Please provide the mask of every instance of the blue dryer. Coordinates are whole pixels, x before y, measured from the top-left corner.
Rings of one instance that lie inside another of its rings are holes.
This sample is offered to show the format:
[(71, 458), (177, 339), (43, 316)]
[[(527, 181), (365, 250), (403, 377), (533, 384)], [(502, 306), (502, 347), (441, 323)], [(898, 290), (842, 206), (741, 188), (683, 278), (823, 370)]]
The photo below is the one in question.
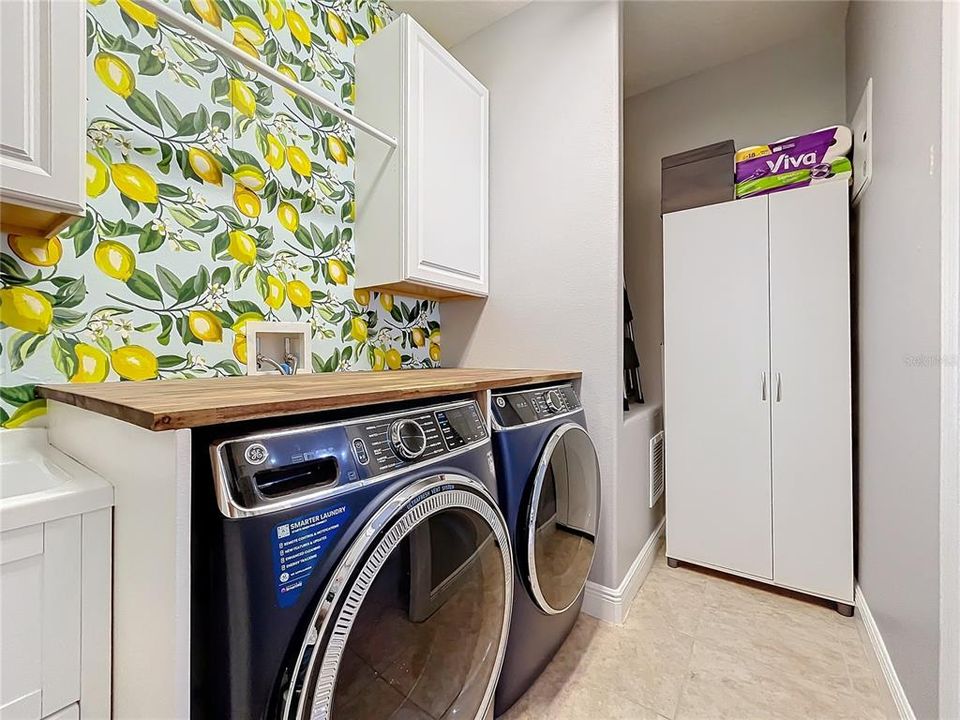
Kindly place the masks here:
[(584, 414), (578, 396), (570, 384), (494, 393), (492, 398), (493, 440), (499, 502), (507, 522), (515, 555), (516, 574), (511, 627), (502, 671), (495, 697), (495, 715), (502, 715), (532, 685), (564, 641), (577, 619), (595, 552), (600, 502), (600, 472), (596, 450), (585, 428)]
[(486, 424), (473, 399), (230, 436), (194, 435), (208, 450), (213, 472), (195, 481), (192, 560), (192, 717), (240, 720), (385, 720), (389, 718), (483, 718), (489, 712), (504, 653), (512, 605), (514, 574), (507, 528), (497, 504), (493, 462)]

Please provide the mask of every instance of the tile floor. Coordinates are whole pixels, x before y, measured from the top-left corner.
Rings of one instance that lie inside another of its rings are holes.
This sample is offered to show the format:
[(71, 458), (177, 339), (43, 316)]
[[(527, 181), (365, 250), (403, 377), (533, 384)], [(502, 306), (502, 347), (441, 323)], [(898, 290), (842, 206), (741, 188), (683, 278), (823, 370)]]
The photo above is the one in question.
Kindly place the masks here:
[(896, 717), (890, 697), (880, 683), (855, 619), (840, 616), (831, 605), (690, 567), (668, 568), (661, 552), (621, 627), (582, 615), (562, 649), (532, 689), (505, 715), (503, 720), (681, 720), (693, 719), (732, 720), (802, 719), (807, 720), (879, 720)]

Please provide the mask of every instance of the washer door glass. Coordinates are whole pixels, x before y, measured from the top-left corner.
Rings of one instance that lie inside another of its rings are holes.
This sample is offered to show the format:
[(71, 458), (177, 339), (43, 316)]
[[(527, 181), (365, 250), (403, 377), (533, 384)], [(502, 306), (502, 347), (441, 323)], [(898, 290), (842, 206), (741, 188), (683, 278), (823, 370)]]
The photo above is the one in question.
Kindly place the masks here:
[(532, 484), (526, 518), (526, 542), (518, 550), (526, 552), (527, 578), (531, 594), (541, 610), (549, 614), (557, 614), (572, 606), (584, 588), (594, 558), (599, 517), (600, 473), (597, 454), (591, 439), (579, 425), (567, 423), (556, 430), (546, 444)]
[[(448, 476), (417, 484), (404, 499), (390, 501), (388, 512), (396, 513), (369, 539), (364, 532), (344, 559), (325, 592), (300, 659), (299, 708), (293, 718), (349, 720), (477, 718), (489, 704), (502, 661), (512, 604), (512, 569), (506, 527), (491, 497), (480, 484), (461, 478), (451, 484)], [(367, 528), (378, 528), (383, 512)]]

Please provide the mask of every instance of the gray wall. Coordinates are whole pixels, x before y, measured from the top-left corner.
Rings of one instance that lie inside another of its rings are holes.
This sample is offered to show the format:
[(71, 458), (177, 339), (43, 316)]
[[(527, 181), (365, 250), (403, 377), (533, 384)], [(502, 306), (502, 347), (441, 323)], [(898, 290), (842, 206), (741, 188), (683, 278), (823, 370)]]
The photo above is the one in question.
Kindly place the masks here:
[(613, 2), (534, 2), (451, 48), (451, 52), (490, 90), (490, 294), (489, 299), (442, 303), (444, 363), (451, 366), (572, 368), (583, 370), (582, 396), (590, 431), (600, 456), (604, 492), (597, 559), (591, 578), (609, 587), (618, 585), (617, 466), (621, 395), (621, 315), (619, 6)]
[(852, 116), (868, 77), (873, 76), (874, 176), (855, 215), (857, 264), (859, 440), (859, 582), (914, 711), (922, 719), (938, 715), (939, 613), (939, 466), (940, 368), (933, 359), (940, 353), (940, 242), (941, 8), (939, 3), (893, 2), (858, 2), (851, 4), (847, 19), (847, 106)]
[(644, 369), (643, 380), (645, 394), (654, 404), (662, 399), (660, 356), (663, 323), (662, 302), (662, 226), (660, 216), (660, 159), (665, 156), (732, 137), (738, 148), (763, 143), (845, 121), (844, 32), (841, 18), (834, 26), (762, 52), (712, 68), (627, 99), (624, 104), (624, 263), (627, 287), (636, 317), (634, 325)]

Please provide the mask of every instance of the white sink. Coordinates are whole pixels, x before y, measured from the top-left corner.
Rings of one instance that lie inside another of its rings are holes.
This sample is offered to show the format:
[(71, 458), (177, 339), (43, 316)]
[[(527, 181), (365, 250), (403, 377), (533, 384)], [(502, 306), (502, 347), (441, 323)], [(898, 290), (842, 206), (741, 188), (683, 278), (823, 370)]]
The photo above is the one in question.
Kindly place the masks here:
[(0, 430), (0, 530), (8, 530), (113, 505), (113, 487), (103, 479), (47, 443), (47, 432), (45, 428), (31, 429)]

